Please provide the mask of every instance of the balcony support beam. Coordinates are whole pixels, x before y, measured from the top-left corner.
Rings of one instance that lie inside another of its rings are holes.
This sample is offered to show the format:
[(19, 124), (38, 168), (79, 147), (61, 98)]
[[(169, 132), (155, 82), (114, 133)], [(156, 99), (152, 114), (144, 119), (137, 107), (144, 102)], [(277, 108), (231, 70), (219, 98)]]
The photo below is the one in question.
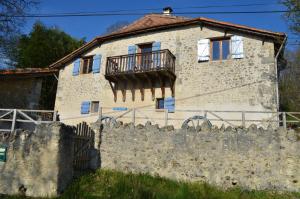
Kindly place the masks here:
[(130, 74), (127, 76), (131, 78), (130, 79), (129, 81), (131, 82), (131, 87), (132, 97), (132, 101), (135, 101), (135, 85), (138, 84), (138, 79), (135, 79), (137, 78), (133, 75), (135, 74)]
[(121, 90), (122, 94), (122, 99), (124, 103), (126, 101), (126, 97), (127, 83), (129, 80), (125, 75), (122, 75), (121, 78), (123, 80), (122, 83), (123, 85)]
[(162, 98), (166, 97), (165, 96), (165, 82), (162, 76), (159, 75), (158, 72), (155, 72), (155, 75), (159, 81), (160, 86), (162, 94)]
[(141, 95), (141, 100), (144, 101), (144, 92), (145, 94), (144, 90), (145, 86), (143, 79), (141, 79), (138, 77), (135, 78), (139, 81), (138, 82)]
[(116, 103), (117, 99), (117, 84), (119, 83), (115, 82), (109, 81), (110, 86), (112, 90), (114, 96), (114, 100)]
[(155, 99), (155, 84), (150, 76), (146, 73), (144, 74), (143, 75), (147, 81), (150, 87), (152, 96), (152, 101), (156, 100)]

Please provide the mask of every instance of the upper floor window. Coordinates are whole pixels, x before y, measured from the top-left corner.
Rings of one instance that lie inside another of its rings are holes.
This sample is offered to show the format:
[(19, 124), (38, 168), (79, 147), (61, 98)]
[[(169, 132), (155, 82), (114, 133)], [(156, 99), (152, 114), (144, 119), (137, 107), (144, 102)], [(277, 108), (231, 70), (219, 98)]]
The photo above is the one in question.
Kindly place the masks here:
[(80, 69), (81, 73), (82, 74), (87, 74), (92, 72), (93, 68), (92, 69), (93, 65), (93, 56), (88, 56), (90, 57), (83, 57), (82, 60), (81, 71)]
[(220, 60), (237, 59), (241, 59), (245, 57), (244, 55), (243, 38), (242, 36), (232, 35), (234, 36), (228, 37), (216, 38), (204, 39), (200, 39), (198, 42), (198, 62), (205, 62), (213, 60)]
[(230, 58), (230, 40), (228, 37), (227, 39), (223, 39), (211, 40), (211, 59), (214, 60), (226, 60)]

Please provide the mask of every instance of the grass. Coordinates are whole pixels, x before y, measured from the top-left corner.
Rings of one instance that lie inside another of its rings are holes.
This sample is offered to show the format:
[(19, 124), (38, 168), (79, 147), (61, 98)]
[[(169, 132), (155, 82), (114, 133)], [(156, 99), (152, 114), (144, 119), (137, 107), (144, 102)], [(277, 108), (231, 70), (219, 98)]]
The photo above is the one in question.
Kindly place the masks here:
[[(178, 182), (159, 177), (155, 177), (145, 174), (125, 174), (120, 172), (107, 170), (99, 170), (96, 172), (85, 175), (78, 179), (71, 185), (59, 199), (95, 199), (99, 198), (108, 199), (300, 199), (300, 193), (291, 193), (279, 194), (274, 192), (262, 191), (248, 191), (237, 188), (224, 191), (213, 186), (208, 185), (204, 183), (194, 183)], [(3, 199), (18, 199), (23, 197), (6, 197)]]

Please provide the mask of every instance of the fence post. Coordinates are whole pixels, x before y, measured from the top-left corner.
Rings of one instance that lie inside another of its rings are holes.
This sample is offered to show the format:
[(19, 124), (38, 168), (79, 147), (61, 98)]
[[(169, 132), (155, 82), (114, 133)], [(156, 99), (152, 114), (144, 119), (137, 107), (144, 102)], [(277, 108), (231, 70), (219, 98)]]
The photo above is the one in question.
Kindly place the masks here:
[(99, 115), (98, 114), (98, 119), (101, 123), (102, 121), (102, 116), (103, 112), (102, 107), (99, 107), (98, 113)]
[(168, 109), (164, 109), (165, 113), (165, 118), (164, 116), (165, 122), (165, 126), (169, 125), (168, 124)]
[(134, 126), (135, 124), (135, 108), (132, 108), (132, 122)]
[(11, 131), (12, 133), (15, 129), (16, 119), (17, 111), (18, 110), (14, 109), (13, 114), (13, 119), (11, 129)]
[(283, 117), (283, 125), (284, 129), (287, 129), (286, 116), (286, 112), (284, 112), (282, 113)]
[(242, 111), (242, 127), (246, 128), (244, 127), (246, 127), (245, 118), (245, 113), (246, 112)]
[(54, 111), (53, 114), (53, 121), (57, 121), (57, 111)]

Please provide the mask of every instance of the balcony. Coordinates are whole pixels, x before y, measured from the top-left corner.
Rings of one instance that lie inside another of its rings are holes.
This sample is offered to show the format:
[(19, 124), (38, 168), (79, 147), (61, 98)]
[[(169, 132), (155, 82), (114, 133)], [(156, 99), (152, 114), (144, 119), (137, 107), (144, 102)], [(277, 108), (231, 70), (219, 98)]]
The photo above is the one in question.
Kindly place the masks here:
[[(129, 88), (133, 93), (137, 86), (138, 86), (142, 94), (142, 101), (144, 97), (144, 89), (150, 87), (152, 94), (152, 99), (156, 98), (155, 97), (155, 89), (157, 86), (157, 81), (162, 91), (162, 96), (164, 96), (164, 91), (165, 87), (170, 87), (173, 96), (174, 94), (174, 83), (176, 78), (175, 71), (175, 57), (169, 50), (165, 49), (165, 50), (154, 51), (146, 53), (140, 53), (117, 56), (109, 57), (107, 59), (105, 77), (109, 82), (115, 96), (115, 102), (116, 100), (116, 94), (117, 90), (121, 90), (123, 94), (123, 101), (125, 101), (125, 93)], [(132, 98), (134, 101), (134, 92)]]

